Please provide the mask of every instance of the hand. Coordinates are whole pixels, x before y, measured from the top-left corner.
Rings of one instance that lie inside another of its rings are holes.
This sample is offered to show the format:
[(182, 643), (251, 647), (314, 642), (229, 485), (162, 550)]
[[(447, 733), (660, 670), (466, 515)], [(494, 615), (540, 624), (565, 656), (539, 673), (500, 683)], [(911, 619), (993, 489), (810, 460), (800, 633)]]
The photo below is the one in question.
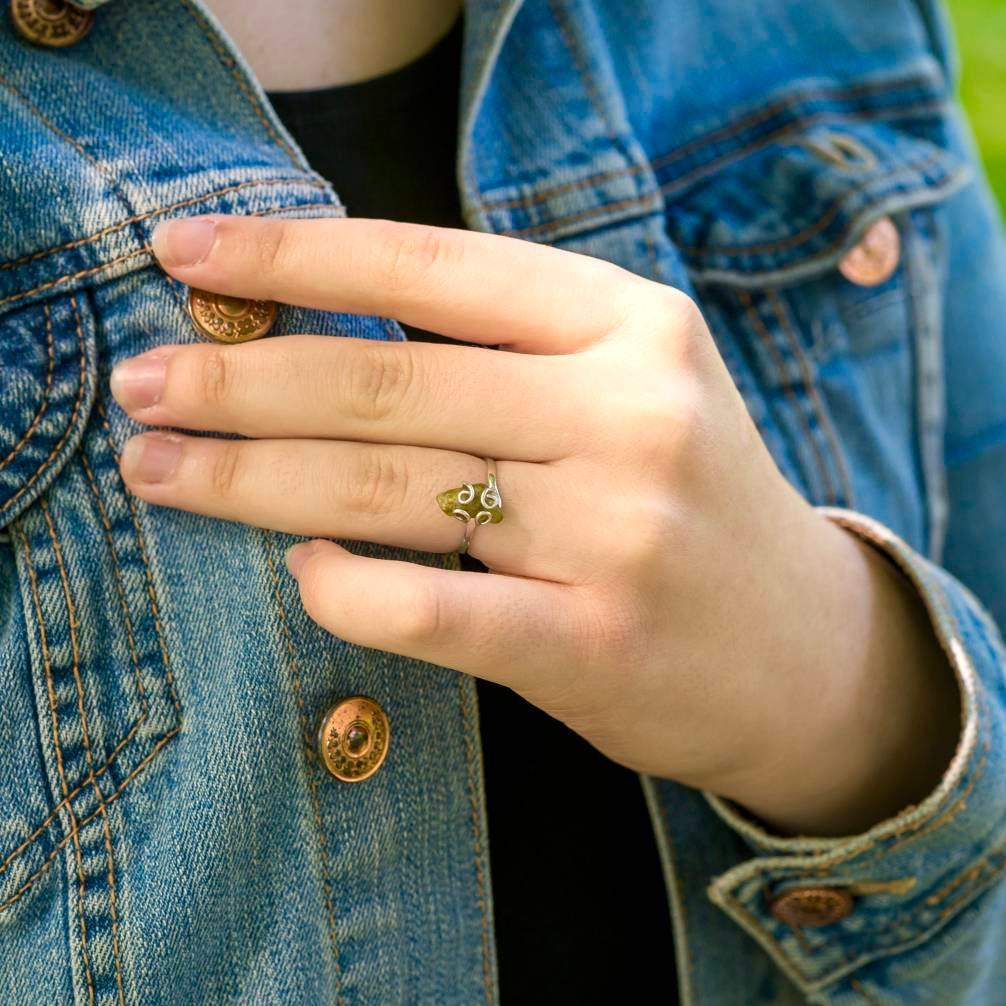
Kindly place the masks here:
[(508, 685), (628, 767), (732, 796), (780, 828), (846, 831), (922, 795), (950, 755), (945, 743), (906, 771), (890, 761), (924, 746), (919, 729), (946, 722), (929, 705), (957, 691), (915, 597), (885, 560), (808, 505), (781, 476), (755, 428), (695, 304), (683, 294), (596, 259), (498, 236), (361, 219), (273, 220), (218, 215), (159, 227), (153, 246), (167, 272), (186, 283), (217, 292), (339, 311), (388, 316), (462, 340), (503, 347), (495, 353), (473, 346), (296, 335), (230, 346), (164, 346), (118, 366), (112, 378), (114, 396), (133, 418), (144, 423), (244, 434), (244, 441), (148, 432), (128, 441), (121, 467), (129, 489), (144, 500), (300, 535), (368, 541), (433, 552), (455, 551), (465, 529), (438, 508), (436, 493), (486, 476), (484, 457), (495, 458), (505, 520), (476, 528), (469, 551), (493, 572), (489, 575), (356, 555), (327, 539), (296, 546), (287, 557), (309, 616), (347, 641), (426, 660)]

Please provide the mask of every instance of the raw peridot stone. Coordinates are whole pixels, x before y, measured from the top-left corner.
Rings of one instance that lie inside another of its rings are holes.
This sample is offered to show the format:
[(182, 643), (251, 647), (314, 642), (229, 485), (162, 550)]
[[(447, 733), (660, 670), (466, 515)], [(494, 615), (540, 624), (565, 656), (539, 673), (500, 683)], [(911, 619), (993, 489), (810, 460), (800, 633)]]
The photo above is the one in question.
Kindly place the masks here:
[[(444, 513), (463, 522), (475, 518), (479, 524), (492, 523), (500, 523), (503, 519), (502, 504), (496, 502), (495, 485), (492, 493), (487, 495), (485, 491), (491, 487), (485, 483), (478, 482), (451, 489), (438, 494), (437, 501)], [(480, 518), (480, 514), (488, 515)]]

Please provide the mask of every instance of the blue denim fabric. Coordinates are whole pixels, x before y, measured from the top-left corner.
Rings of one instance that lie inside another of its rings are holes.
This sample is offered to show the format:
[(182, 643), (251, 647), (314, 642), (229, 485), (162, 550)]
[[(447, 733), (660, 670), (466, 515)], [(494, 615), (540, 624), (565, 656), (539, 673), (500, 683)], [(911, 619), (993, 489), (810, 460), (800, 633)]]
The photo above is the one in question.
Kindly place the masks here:
[[(0, 511), (9, 541), (0, 548), (0, 990), (12, 1005), (473, 1003), (498, 1000), (475, 690), (465, 675), (343, 642), (308, 621), (280, 561), (287, 537), (143, 504), (124, 491), (115, 458), (135, 426), (109, 399), (108, 374), (115, 361), (161, 343), (198, 340), (184, 308), (186, 290), (156, 267), (147, 243), (157, 220), (206, 211), (318, 217), (343, 213), (337, 195), (310, 169), (221, 27), (195, 0), (90, 0), (97, 21), (86, 38), (67, 50), (38, 48), (0, 27)], [(957, 65), (941, 9), (926, 0), (763, 0), (486, 0), (468, 5), (458, 167), (468, 225), (593, 254), (687, 291), (700, 302), (732, 374), (782, 471), (824, 513), (885, 551), (920, 591), (962, 690), (962, 740), (941, 782), (924, 801), (860, 835), (829, 839), (773, 836), (729, 802), (668, 781), (643, 776), (674, 915), (680, 992), (684, 1004), (992, 1004), (1006, 1001), (1006, 700), (999, 624), (1006, 623), (1006, 241), (953, 92)], [(349, 787), (326, 776), (312, 750), (313, 725), (334, 699), (363, 692), (380, 701), (393, 724), (389, 760), (370, 781)], [(845, 920), (817, 929), (787, 929), (768, 910), (771, 895), (809, 882), (850, 888), (856, 904)], [(854, 286), (836, 265), (882, 214), (896, 222), (903, 242), (900, 268), (879, 287)], [(280, 306), (274, 335), (301, 331), (401, 340), (396, 322)], [(457, 559), (344, 541), (359, 552), (457, 568)]]

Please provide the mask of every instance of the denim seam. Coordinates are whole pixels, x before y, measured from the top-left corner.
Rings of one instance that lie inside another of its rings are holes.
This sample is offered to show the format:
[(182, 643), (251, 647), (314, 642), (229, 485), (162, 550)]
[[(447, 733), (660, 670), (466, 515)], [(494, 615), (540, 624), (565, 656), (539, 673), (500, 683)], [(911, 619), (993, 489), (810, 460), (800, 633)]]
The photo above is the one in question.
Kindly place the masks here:
[[(877, 82), (845, 88), (813, 88), (801, 93), (799, 97), (787, 97), (748, 115), (730, 124), (703, 135), (651, 160), (649, 167), (656, 169), (667, 166), (692, 151), (732, 137), (780, 112), (806, 101), (829, 96), (833, 101), (861, 93), (895, 91), (910, 84), (925, 84), (925, 77), (905, 77), (899, 82)], [(586, 178), (558, 185), (529, 196), (495, 201), (479, 200), (478, 205), (484, 210), (493, 211), (528, 207), (565, 193), (594, 185), (625, 174), (638, 172), (645, 169), (648, 165), (637, 164), (595, 174)], [(905, 106), (895, 106), (895, 108), (913, 108), (924, 103), (915, 102)]]
[(75, 320), (80, 357), (79, 377), (77, 395), (66, 427), (55, 446), (27, 480), (0, 508), (0, 513), (7, 511), (37, 480), (49, 466), (72, 433), (88, 383), (88, 356), (80, 316), (75, 297), (71, 296), (70, 301)]
[[(504, 235), (515, 237), (529, 236), (550, 230), (565, 225), (576, 223), (602, 215), (606, 212), (613, 212), (634, 205), (644, 206), (648, 203), (652, 203), (655, 197), (655, 193), (648, 193), (641, 196), (635, 196), (613, 202), (601, 204), (579, 212), (527, 227), (502, 231)], [(651, 209), (650, 212), (657, 213), (658, 209)]]
[[(181, 726), (175, 726), (164, 735), (144, 758), (129, 774), (103, 804), (96, 808), (78, 822), (78, 828), (83, 828), (122, 794), (130, 783), (145, 769), (167, 743), (180, 732)], [(39, 868), (29, 877), (15, 893), (0, 905), (0, 912), (3, 912), (23, 897), (40, 876), (46, 872), (58, 854), (75, 835), (76, 829), (62, 836)]]
[(864, 1001), (872, 1006), (882, 1006), (865, 988), (859, 980), (852, 978), (849, 985), (861, 996)]
[(343, 1006), (345, 1001), (341, 991), (342, 979), (342, 969), (336, 932), (331, 867), (315, 774), (317, 769), (313, 751), (301, 685), (299, 664), (285, 605), (282, 599), (280, 583), (274, 555), (272, 533), (266, 529), (261, 529), (265, 555), (272, 584), (273, 598), (280, 619), (294, 693), (297, 705), (301, 739), (301, 749), (305, 766), (305, 775), (308, 786), (317, 833), (317, 841), (322, 864), (322, 884), (327, 913), (329, 935), (335, 970), (337, 1006)]
[(34, 416), (29, 425), (18, 441), (6, 456), (0, 463), (0, 472), (5, 469), (31, 437), (48, 408), (55, 368), (55, 360), (51, 312), (48, 304), (43, 304), (43, 310), (46, 328), (47, 360), (46, 382), (41, 399)]
[(903, 106), (895, 106), (889, 109), (878, 109), (865, 112), (830, 110), (809, 114), (799, 119), (795, 119), (751, 141), (745, 146), (727, 151), (712, 160), (697, 166), (679, 177), (668, 180), (660, 188), (666, 193), (688, 187), (695, 181), (707, 175), (715, 174), (723, 168), (786, 137), (800, 135), (809, 126), (824, 123), (861, 123), (899, 121), (911, 118), (933, 117), (946, 110), (946, 102), (929, 100)]
[[(844, 204), (877, 182), (879, 177), (873, 176), (846, 191), (826, 209), (816, 222), (807, 226), (797, 233), (775, 241), (750, 245), (682, 246), (682, 252), (691, 255), (740, 255), (761, 254), (788, 249), (804, 242), (826, 228), (838, 215)], [(918, 173), (922, 172), (945, 157), (947, 153), (939, 148), (934, 152), (928, 153), (924, 158), (907, 160), (896, 170), (881, 176), (881, 180), (888, 182), (909, 172)], [(846, 239), (844, 234), (839, 241), (829, 246), (829, 250)]]
[[(107, 868), (114, 890), (114, 863), (107, 814), (104, 807), (105, 796), (95, 776), (93, 752), (86, 708), (86, 699), (83, 682), (80, 672), (80, 659), (77, 635), (78, 618), (60, 543), (48, 504), (43, 496), (39, 501), (39, 507), (47, 527), (58, 569), (66, 606), (72, 656), (72, 671), (77, 697), (77, 701), (89, 778), (101, 811), (107, 858)], [(117, 910), (113, 899), (110, 903), (111, 911), (111, 924), (117, 984), (121, 991), (122, 977), (117, 949), (118, 937)], [(78, 871), (81, 878), (81, 913), (85, 913), (83, 869), (82, 863), (78, 862)], [(92, 1002), (94, 997), (93, 985), (89, 982), (89, 992)], [(86, 928), (84, 942), (87, 953)], [(93, 983), (93, 964), (91, 979)]]
[(274, 178), (252, 179), (226, 186), (198, 196), (179, 201), (152, 209), (107, 226), (89, 235), (58, 245), (27, 254), (15, 259), (0, 263), (0, 271), (7, 271), (57, 253), (76, 249), (157, 215), (168, 213), (240, 190), (252, 187), (261, 187), (281, 184), (285, 182), (319, 188), (325, 188), (324, 183), (313, 179), (290, 177), (278, 177)]
[(573, 62), (580, 80), (594, 110), (605, 126), (606, 137), (613, 147), (618, 147), (618, 138), (608, 115), (608, 109), (599, 91), (595, 78), (584, 61), (583, 52), (577, 43), (577, 39), (563, 6), (554, 0), (547, 0), (547, 4)]
[(459, 701), (462, 717), (462, 731), (465, 745), (467, 785), (468, 785), (474, 861), (477, 887), (477, 902), (481, 918), (481, 937), (483, 977), (486, 1003), (492, 1006), (494, 997), (489, 949), (488, 917), (486, 901), (486, 887), (482, 861), (484, 844), (479, 821), (474, 754), (474, 731), (464, 692), (466, 680), (463, 675), (458, 674)]
[[(152, 248), (148, 243), (139, 248), (115, 257), (107, 261), (80, 271), (60, 276), (28, 289), (14, 293), (0, 299), (0, 307), (25, 298), (59, 285), (96, 274), (137, 256), (148, 254), (153, 258)], [(300, 208), (301, 204), (294, 203), (285, 206), (273, 207), (266, 210), (258, 211), (246, 215), (253, 217)], [(200, 202), (213, 198), (213, 193), (200, 198)]]
[(204, 17), (189, 0), (181, 0), (182, 5), (186, 8), (217, 54), (221, 62), (229, 71), (268, 135), (287, 155), (295, 166), (298, 165), (298, 159), (293, 150), (283, 137), (278, 133), (265, 114), (260, 102), (250, 87), (245, 75)]
[(118, 903), (115, 873), (115, 862), (107, 809), (102, 805), (101, 814), (108, 869), (107, 876), (109, 887), (109, 897), (113, 959), (115, 968), (116, 981), (119, 1006), (126, 1006), (124, 994), (122, 964), (119, 945), (118, 922)]
[(145, 245), (139, 248), (94, 266), (72, 273), (63, 275), (35, 286), (26, 290), (16, 292), (0, 299), (0, 307), (52, 288), (61, 284), (96, 274), (112, 267), (124, 261), (146, 254), (153, 254), (149, 245)]
[[(995, 878), (1006, 869), (1006, 859), (979, 885), (970, 888), (959, 898), (948, 906), (930, 926), (895, 945), (858, 953), (839, 944), (829, 944), (839, 951), (846, 962), (827, 974), (813, 975), (804, 970), (767, 926), (730, 891), (723, 891), (723, 899), (752, 935), (759, 934), (759, 941), (768, 948), (784, 970), (796, 977), (801, 984), (819, 988), (838, 980), (851, 970), (882, 957), (889, 957), (923, 943), (946, 924), (950, 918), (987, 889)], [(901, 917), (897, 922), (911, 921), (912, 917), (908, 915)]]
[(115, 546), (111, 525), (105, 505), (101, 498), (96, 479), (82, 445), (79, 454), (81, 466), (91, 490), (103, 529), (111, 558), (115, 582), (116, 593), (123, 616), (126, 636), (135, 679), (142, 710), (122, 745), (128, 742), (150, 715), (150, 704), (143, 682), (132, 619), (125, 593), (125, 588), (121, 566)]
[(822, 449), (815, 436), (799, 396), (793, 388), (787, 376), (785, 363), (772, 336), (760, 315), (749, 292), (743, 289), (738, 289), (735, 294), (748, 315), (750, 324), (768, 351), (779, 377), (784, 395), (789, 401), (803, 428), (814, 455), (822, 487), (828, 498), (834, 502), (837, 498), (832, 481), (830, 469), (825, 459)]
[[(131, 622), (127, 613), (127, 630), (138, 688), (144, 708), (140, 716), (123, 739), (119, 741), (104, 763), (94, 771), (95, 780), (104, 774), (134, 739), (137, 732), (147, 719), (150, 711), (149, 698), (143, 685)], [(172, 729), (171, 736), (180, 729), (181, 709), (168, 656), (155, 596), (151, 596), (152, 585), (149, 578), (149, 567), (141, 531), (136, 525), (136, 518), (133, 512), (134, 528), (139, 554), (147, 574), (147, 587), (155, 629), (157, 635), (173, 705), (179, 717), (179, 727)], [(0, 875), (43, 835), (64, 807), (72, 807), (72, 801), (90, 782), (89, 778), (66, 794), (29, 836), (0, 862)], [(81, 458), (86, 475), (96, 496), (99, 512), (112, 553), (120, 601), (124, 604), (123, 587), (117, 554), (108, 536), (111, 529), (104, 506), (96, 492), (90, 467), (82, 450)], [(97, 402), (113, 458), (117, 457), (102, 405)], [(18, 528), (26, 555), (30, 555), (25, 534)], [(41, 606), (36, 602), (36, 611)]]
[(37, 615), (47, 692), (58, 775), (70, 823), (69, 837), (73, 840), (75, 869), (78, 885), (78, 914), (82, 955), (89, 1002), (89, 1006), (94, 1006), (94, 988), (88, 946), (87, 929), (84, 911), (84, 900), (86, 892), (86, 884), (83, 871), (79, 832), (81, 826), (77, 819), (72, 803), (67, 801), (68, 788), (59, 733), (59, 719), (55, 689), (52, 677), (52, 663), (48, 643), (47, 625), (38, 590), (38, 583), (27, 535), (21, 530), (23, 552), (30, 583), (33, 600)]
[(789, 342), (800, 369), (809, 404), (829, 444), (832, 465), (841, 493), (846, 497), (842, 505), (855, 508), (855, 496), (841, 444), (828, 411), (824, 404), (813, 375), (807, 356), (802, 347), (793, 322), (792, 315), (775, 288), (769, 288), (767, 294), (781, 327)]
[[(143, 566), (147, 593), (162, 659), (162, 663), (171, 698), (180, 726), (182, 719), (182, 710), (162, 624), (159, 604), (157, 600), (152, 571), (145, 541), (132, 494), (123, 485), (123, 494), (131, 516), (139, 553)], [(119, 455), (115, 448), (103, 403), (99, 397), (94, 404), (100, 418), (111, 453), (116, 462), (120, 460)]]

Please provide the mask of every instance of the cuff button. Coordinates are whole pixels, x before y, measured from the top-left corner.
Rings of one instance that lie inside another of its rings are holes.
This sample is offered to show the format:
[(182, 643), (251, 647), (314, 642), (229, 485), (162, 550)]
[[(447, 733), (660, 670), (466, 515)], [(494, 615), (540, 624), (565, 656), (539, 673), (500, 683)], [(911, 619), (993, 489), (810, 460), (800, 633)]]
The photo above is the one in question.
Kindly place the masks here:
[(811, 928), (834, 924), (851, 913), (854, 902), (853, 896), (846, 888), (832, 887), (795, 887), (787, 890), (773, 898), (769, 905), (770, 912), (779, 921), (792, 927)]

